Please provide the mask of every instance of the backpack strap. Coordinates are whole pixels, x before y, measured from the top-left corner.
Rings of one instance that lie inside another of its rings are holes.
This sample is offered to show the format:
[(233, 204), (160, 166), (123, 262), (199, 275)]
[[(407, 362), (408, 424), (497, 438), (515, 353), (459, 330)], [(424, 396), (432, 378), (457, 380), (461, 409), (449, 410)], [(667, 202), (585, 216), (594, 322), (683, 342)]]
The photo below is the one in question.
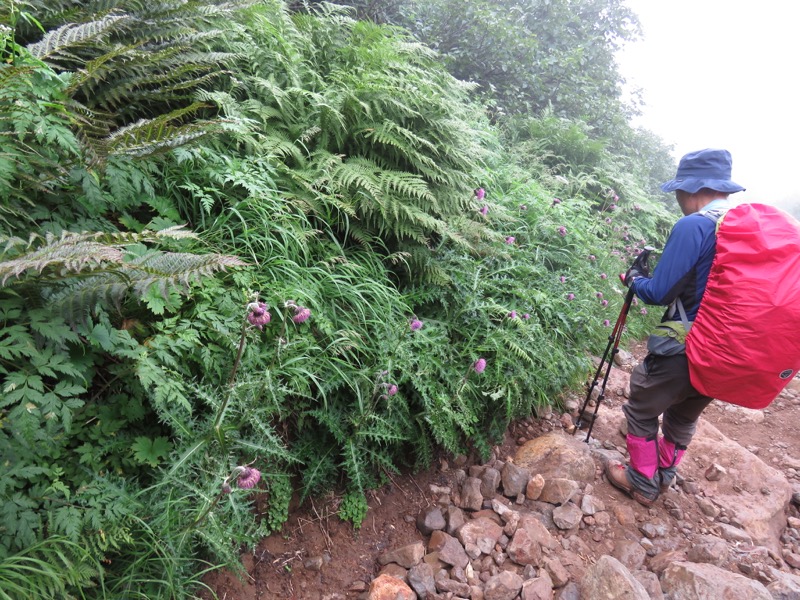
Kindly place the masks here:
[[(689, 320), (683, 304), (679, 296), (669, 305), (668, 314), (669, 319), (673, 319), (677, 311), (679, 315), (682, 328), (678, 324), (672, 325), (668, 321), (660, 324), (660, 327), (665, 328), (665, 332), (659, 333), (653, 332), (657, 335), (667, 335), (676, 339), (681, 343), (684, 343), (692, 324)], [(730, 209), (726, 208), (718, 208), (707, 211), (700, 212), (701, 215), (713, 221), (716, 225), (715, 234), (717, 233), (726, 213)]]

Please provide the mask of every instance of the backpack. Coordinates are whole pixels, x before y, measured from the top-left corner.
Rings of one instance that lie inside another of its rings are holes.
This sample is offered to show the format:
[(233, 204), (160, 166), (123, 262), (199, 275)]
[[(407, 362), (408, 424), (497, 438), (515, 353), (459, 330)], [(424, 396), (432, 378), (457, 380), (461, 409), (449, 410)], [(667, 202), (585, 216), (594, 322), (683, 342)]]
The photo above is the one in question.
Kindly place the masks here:
[(686, 349), (692, 385), (704, 395), (749, 408), (763, 408), (769, 405), (800, 370), (800, 222), (777, 208), (761, 204), (742, 204), (728, 210), (724, 215), (710, 216), (717, 219), (716, 255), (712, 264), (706, 288), (695, 320), (686, 336)]

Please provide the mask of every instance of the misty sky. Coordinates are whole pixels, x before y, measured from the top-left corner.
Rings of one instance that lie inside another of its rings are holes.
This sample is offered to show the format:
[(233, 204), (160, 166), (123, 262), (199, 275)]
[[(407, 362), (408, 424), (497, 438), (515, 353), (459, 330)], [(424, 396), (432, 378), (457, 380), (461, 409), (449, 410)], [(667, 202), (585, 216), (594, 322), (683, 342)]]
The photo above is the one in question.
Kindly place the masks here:
[(639, 16), (644, 30), (644, 40), (628, 47), (619, 58), (622, 73), (630, 85), (641, 88), (645, 102), (644, 115), (634, 123), (653, 131), (673, 147), (676, 159), (687, 152), (708, 147), (727, 148), (733, 155), (733, 180), (746, 187), (748, 191), (735, 195), (737, 200), (783, 205), (791, 205), (800, 202), (800, 118), (798, 114), (798, 75), (800, 64), (800, 3), (783, 0), (742, 1), (720, 0), (625, 0)]

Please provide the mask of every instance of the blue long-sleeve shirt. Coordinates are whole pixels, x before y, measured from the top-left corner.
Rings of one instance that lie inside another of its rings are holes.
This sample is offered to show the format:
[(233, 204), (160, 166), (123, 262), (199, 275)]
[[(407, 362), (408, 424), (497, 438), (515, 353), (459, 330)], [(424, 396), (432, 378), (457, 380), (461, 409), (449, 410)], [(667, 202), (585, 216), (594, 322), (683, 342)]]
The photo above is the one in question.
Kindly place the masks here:
[[(678, 220), (670, 233), (659, 261), (651, 278), (639, 277), (632, 284), (635, 294), (647, 304), (656, 305), (668, 305), (680, 298), (689, 321), (694, 321), (706, 287), (709, 273), (715, 255), (716, 241), (716, 220), (701, 214), (710, 210), (727, 209), (733, 205), (729, 200), (717, 199), (705, 206), (702, 211), (685, 216)], [(661, 320), (680, 320), (680, 315), (676, 313), (670, 316), (668, 311)]]

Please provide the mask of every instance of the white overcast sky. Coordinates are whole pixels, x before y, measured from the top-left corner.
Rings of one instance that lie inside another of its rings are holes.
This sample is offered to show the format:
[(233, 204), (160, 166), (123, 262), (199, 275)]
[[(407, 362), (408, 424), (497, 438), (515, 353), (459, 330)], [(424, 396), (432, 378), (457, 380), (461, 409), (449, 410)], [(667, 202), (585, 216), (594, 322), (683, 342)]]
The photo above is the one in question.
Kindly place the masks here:
[(733, 155), (733, 180), (746, 187), (748, 191), (735, 195), (737, 200), (790, 206), (800, 201), (800, 20), (800, 2), (791, 0), (626, 0), (628, 6), (639, 15), (643, 29), (643, 40), (627, 46), (619, 57), (620, 69), (628, 84), (642, 89), (645, 104), (642, 117), (634, 122), (658, 134), (666, 143), (673, 146), (676, 159), (688, 152), (706, 147), (727, 148)]

